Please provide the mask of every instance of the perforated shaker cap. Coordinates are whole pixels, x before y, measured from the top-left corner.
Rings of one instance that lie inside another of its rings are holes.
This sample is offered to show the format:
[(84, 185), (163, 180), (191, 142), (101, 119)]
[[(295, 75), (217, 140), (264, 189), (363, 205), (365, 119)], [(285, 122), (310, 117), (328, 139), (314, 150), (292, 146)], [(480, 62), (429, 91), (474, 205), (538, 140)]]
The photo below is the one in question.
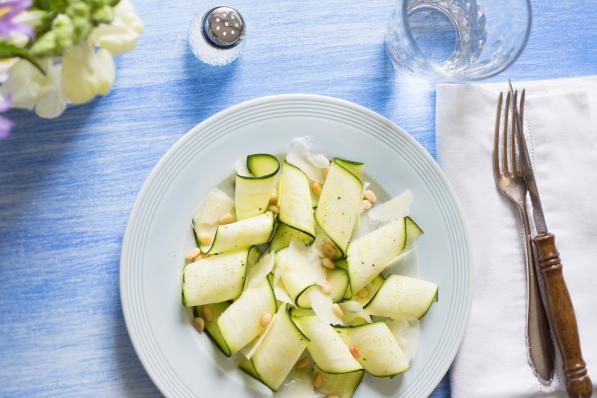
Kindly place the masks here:
[(236, 10), (230, 7), (224, 6), (219, 6), (212, 9), (205, 14), (203, 18), (203, 34), (207, 41), (215, 47), (224, 48), (230, 48), (239, 44), (243, 39), (245, 31), (245, 24), (241, 14)]

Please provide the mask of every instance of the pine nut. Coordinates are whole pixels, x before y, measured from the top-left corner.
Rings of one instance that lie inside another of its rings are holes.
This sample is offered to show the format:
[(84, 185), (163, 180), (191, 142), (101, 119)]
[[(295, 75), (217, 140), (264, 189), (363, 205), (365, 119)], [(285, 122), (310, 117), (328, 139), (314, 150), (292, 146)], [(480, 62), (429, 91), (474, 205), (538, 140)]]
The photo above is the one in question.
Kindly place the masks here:
[(228, 224), (233, 222), (234, 218), (232, 214), (230, 213), (226, 213), (218, 220), (218, 224), (223, 225)]
[(213, 320), (213, 316), (212, 312), (210, 308), (206, 306), (207, 307), (203, 307), (202, 312), (203, 317), (205, 320), (209, 322)]
[(364, 193), (364, 195), (365, 199), (366, 199), (372, 203), (376, 203), (377, 202), (377, 198), (376, 194), (372, 191), (370, 190), (366, 190)]
[(360, 351), (357, 347), (353, 346), (350, 346), (350, 351), (354, 358), (359, 358), (361, 356), (361, 352)]
[(194, 248), (187, 252), (187, 253), (185, 256), (185, 260), (187, 261), (191, 261), (198, 257), (201, 253), (199, 248)]
[(312, 184), (311, 188), (314, 194), (318, 197), (320, 196), (322, 191), (322, 187), (320, 183), (316, 181), (315, 180)]
[(336, 253), (335, 247), (334, 247), (332, 243), (328, 242), (325, 242), (322, 246), (322, 251), (325, 257), (331, 257), (335, 255)]
[(260, 320), (260, 324), (265, 327), (266, 326), (271, 322), (272, 316), (270, 313), (264, 313)]
[(279, 214), (279, 210), (280, 211), (278, 206), (274, 205), (270, 205), (268, 208), (268, 210), (272, 211), (275, 214)]
[(313, 382), (313, 386), (316, 390), (317, 389), (321, 388), (323, 383), (323, 379), (321, 373), (319, 372), (315, 372), (314, 375)]
[(365, 298), (369, 296), (368, 295), (369, 293), (367, 288), (362, 288), (362, 289), (358, 291), (357, 296), (361, 298)]
[(324, 179), (328, 177), (327, 176), (329, 172), (329, 167), (325, 168), (323, 171), (323, 175)]
[(336, 303), (332, 305), (332, 311), (338, 318), (342, 318), (343, 314), (342, 308)]
[(195, 327), (198, 332), (203, 332), (203, 331), (205, 327), (205, 322), (203, 318), (199, 317), (195, 318), (194, 317), (193, 323)]
[(332, 269), (332, 270), (336, 268), (336, 266), (335, 262), (328, 257), (324, 257), (322, 260), (322, 264), (325, 268)]
[(274, 189), (270, 195), (269, 204), (276, 205), (278, 201), (278, 194), (276, 189)]
[(301, 359), (296, 363), (296, 369), (302, 369), (306, 368), (309, 364), (310, 362), (308, 357), (305, 357)]
[(207, 232), (203, 232), (199, 234), (199, 243), (202, 245), (206, 246), (210, 245), (213, 241), (213, 240), (212, 236), (208, 233)]
[(324, 294), (328, 294), (331, 293), (331, 287), (327, 281), (322, 285), (320, 286), (321, 290)]
[(372, 203), (368, 200), (366, 199), (362, 201), (362, 205), (363, 209), (367, 210), (371, 209), (372, 205)]

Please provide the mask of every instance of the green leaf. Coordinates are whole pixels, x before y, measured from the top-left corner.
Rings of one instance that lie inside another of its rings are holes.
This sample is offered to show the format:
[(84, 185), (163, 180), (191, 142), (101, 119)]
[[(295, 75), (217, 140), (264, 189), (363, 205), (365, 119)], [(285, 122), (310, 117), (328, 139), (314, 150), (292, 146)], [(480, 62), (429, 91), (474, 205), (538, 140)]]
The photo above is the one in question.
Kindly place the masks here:
[(13, 45), (5, 42), (0, 42), (0, 59), (5, 59), (14, 57), (18, 57), (26, 60), (34, 66), (44, 75), (46, 74), (43, 69), (35, 59), (27, 50)]

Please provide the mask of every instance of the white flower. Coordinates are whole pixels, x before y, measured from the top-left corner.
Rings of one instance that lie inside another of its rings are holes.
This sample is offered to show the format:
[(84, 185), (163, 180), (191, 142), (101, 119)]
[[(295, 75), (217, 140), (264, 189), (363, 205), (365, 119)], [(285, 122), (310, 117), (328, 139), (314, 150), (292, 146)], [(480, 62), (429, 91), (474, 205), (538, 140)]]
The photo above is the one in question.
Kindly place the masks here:
[(80, 104), (85, 103), (94, 99), (96, 95), (107, 95), (111, 90), (115, 77), (115, 69), (112, 56), (107, 50), (101, 48), (97, 51), (84, 41), (79, 44), (69, 48), (64, 53), (62, 69), (62, 79), (64, 83), (64, 89), (67, 96), (70, 101), (75, 104)]
[(52, 89), (48, 90), (45, 95), (39, 97), (35, 108), (36, 114), (43, 118), (54, 118), (60, 116), (66, 108), (67, 102), (63, 87), (61, 70), (63, 65), (58, 64), (54, 64), (50, 61), (47, 62), (52, 65), (45, 68), (48, 78), (52, 85)]
[(10, 95), (12, 99), (12, 106), (17, 108), (34, 109), (40, 117), (49, 118), (60, 116), (66, 107), (66, 101), (62, 87), (61, 76), (61, 65), (56, 63), (50, 58), (46, 58), (39, 63), (46, 72), (45, 76), (26, 60), (18, 60), (10, 69), (7, 79), (0, 88), (0, 94), (5, 95)]
[[(20, 13), (13, 18), (13, 22), (18, 23), (25, 23), (33, 28), (40, 20), (39, 15), (35, 13), (26, 11)], [(18, 30), (15, 30), (10, 32), (9, 36), (2, 39), (18, 47), (25, 47), (29, 41), (29, 37)], [(0, 84), (5, 82), (7, 80), (10, 69), (16, 64), (19, 59), (18, 57), (13, 57), (11, 58), (0, 59)], [(2, 0), (0, 0), (0, 7), (2, 4)]]
[[(81, 104), (92, 100), (98, 95), (106, 95), (111, 91), (115, 76), (115, 69), (112, 54), (117, 55), (133, 50), (143, 30), (143, 24), (129, 0), (121, 0), (114, 9), (114, 21), (110, 24), (101, 24), (93, 29), (87, 40), (65, 50), (61, 63), (50, 58), (43, 59), (40, 63), (47, 74), (43, 74), (27, 61), (16, 58), (0, 60), (0, 95), (10, 95), (13, 107), (35, 110), (38, 115), (45, 118), (53, 118), (58, 116), (65, 110), (67, 103)], [(20, 20), (33, 26), (39, 23), (39, 13), (23, 13)], [(10, 37), (12, 43), (19, 46), (26, 45), (28, 39), (25, 35)]]
[(10, 70), (17, 62), (19, 59), (15, 57), (11, 58), (3, 59), (0, 59), (0, 84), (5, 82), (8, 78)]
[[(41, 12), (37, 11), (31, 11), (27, 10), (20, 13), (13, 18), (13, 21), (17, 23), (23, 23), (29, 25), (33, 29), (41, 23)], [(8, 39), (9, 42), (19, 47), (24, 47), (28, 44), (31, 39), (27, 35), (22, 32), (18, 31), (12, 31)]]
[(143, 23), (136, 13), (132, 3), (128, 0), (121, 0), (114, 9), (114, 19), (111, 24), (101, 24), (93, 29), (88, 39), (88, 43), (93, 46), (97, 45), (108, 50), (114, 55), (119, 55), (133, 50), (134, 49), (143, 30)]

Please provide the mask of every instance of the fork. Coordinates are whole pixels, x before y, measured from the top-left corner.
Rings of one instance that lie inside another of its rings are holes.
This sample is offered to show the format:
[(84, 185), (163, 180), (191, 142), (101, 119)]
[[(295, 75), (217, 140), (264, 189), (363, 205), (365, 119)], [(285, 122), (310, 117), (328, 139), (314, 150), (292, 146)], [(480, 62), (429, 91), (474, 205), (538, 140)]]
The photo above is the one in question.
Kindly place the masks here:
[[(515, 119), (510, 114), (514, 115), (514, 109), (517, 103), (518, 92), (508, 92), (505, 101), (503, 131), (500, 135), (502, 115), (503, 92), (499, 94), (494, 135), (493, 162), (493, 170), (496, 184), (501, 193), (513, 203), (523, 224), (527, 275), (527, 354), (533, 372), (539, 381), (544, 384), (549, 384), (553, 378), (554, 366), (554, 348), (550, 332), (549, 323), (543, 305), (536, 272), (534, 255), (532, 249), (530, 227), (526, 202), (527, 189), (523, 179), (523, 172), (520, 159), (516, 149)], [(524, 100), (525, 92), (523, 89), (520, 100), (519, 115), (521, 121), (524, 108)], [(512, 124), (509, 130), (509, 117)], [(501, 157), (500, 154), (500, 140), (501, 142)]]

